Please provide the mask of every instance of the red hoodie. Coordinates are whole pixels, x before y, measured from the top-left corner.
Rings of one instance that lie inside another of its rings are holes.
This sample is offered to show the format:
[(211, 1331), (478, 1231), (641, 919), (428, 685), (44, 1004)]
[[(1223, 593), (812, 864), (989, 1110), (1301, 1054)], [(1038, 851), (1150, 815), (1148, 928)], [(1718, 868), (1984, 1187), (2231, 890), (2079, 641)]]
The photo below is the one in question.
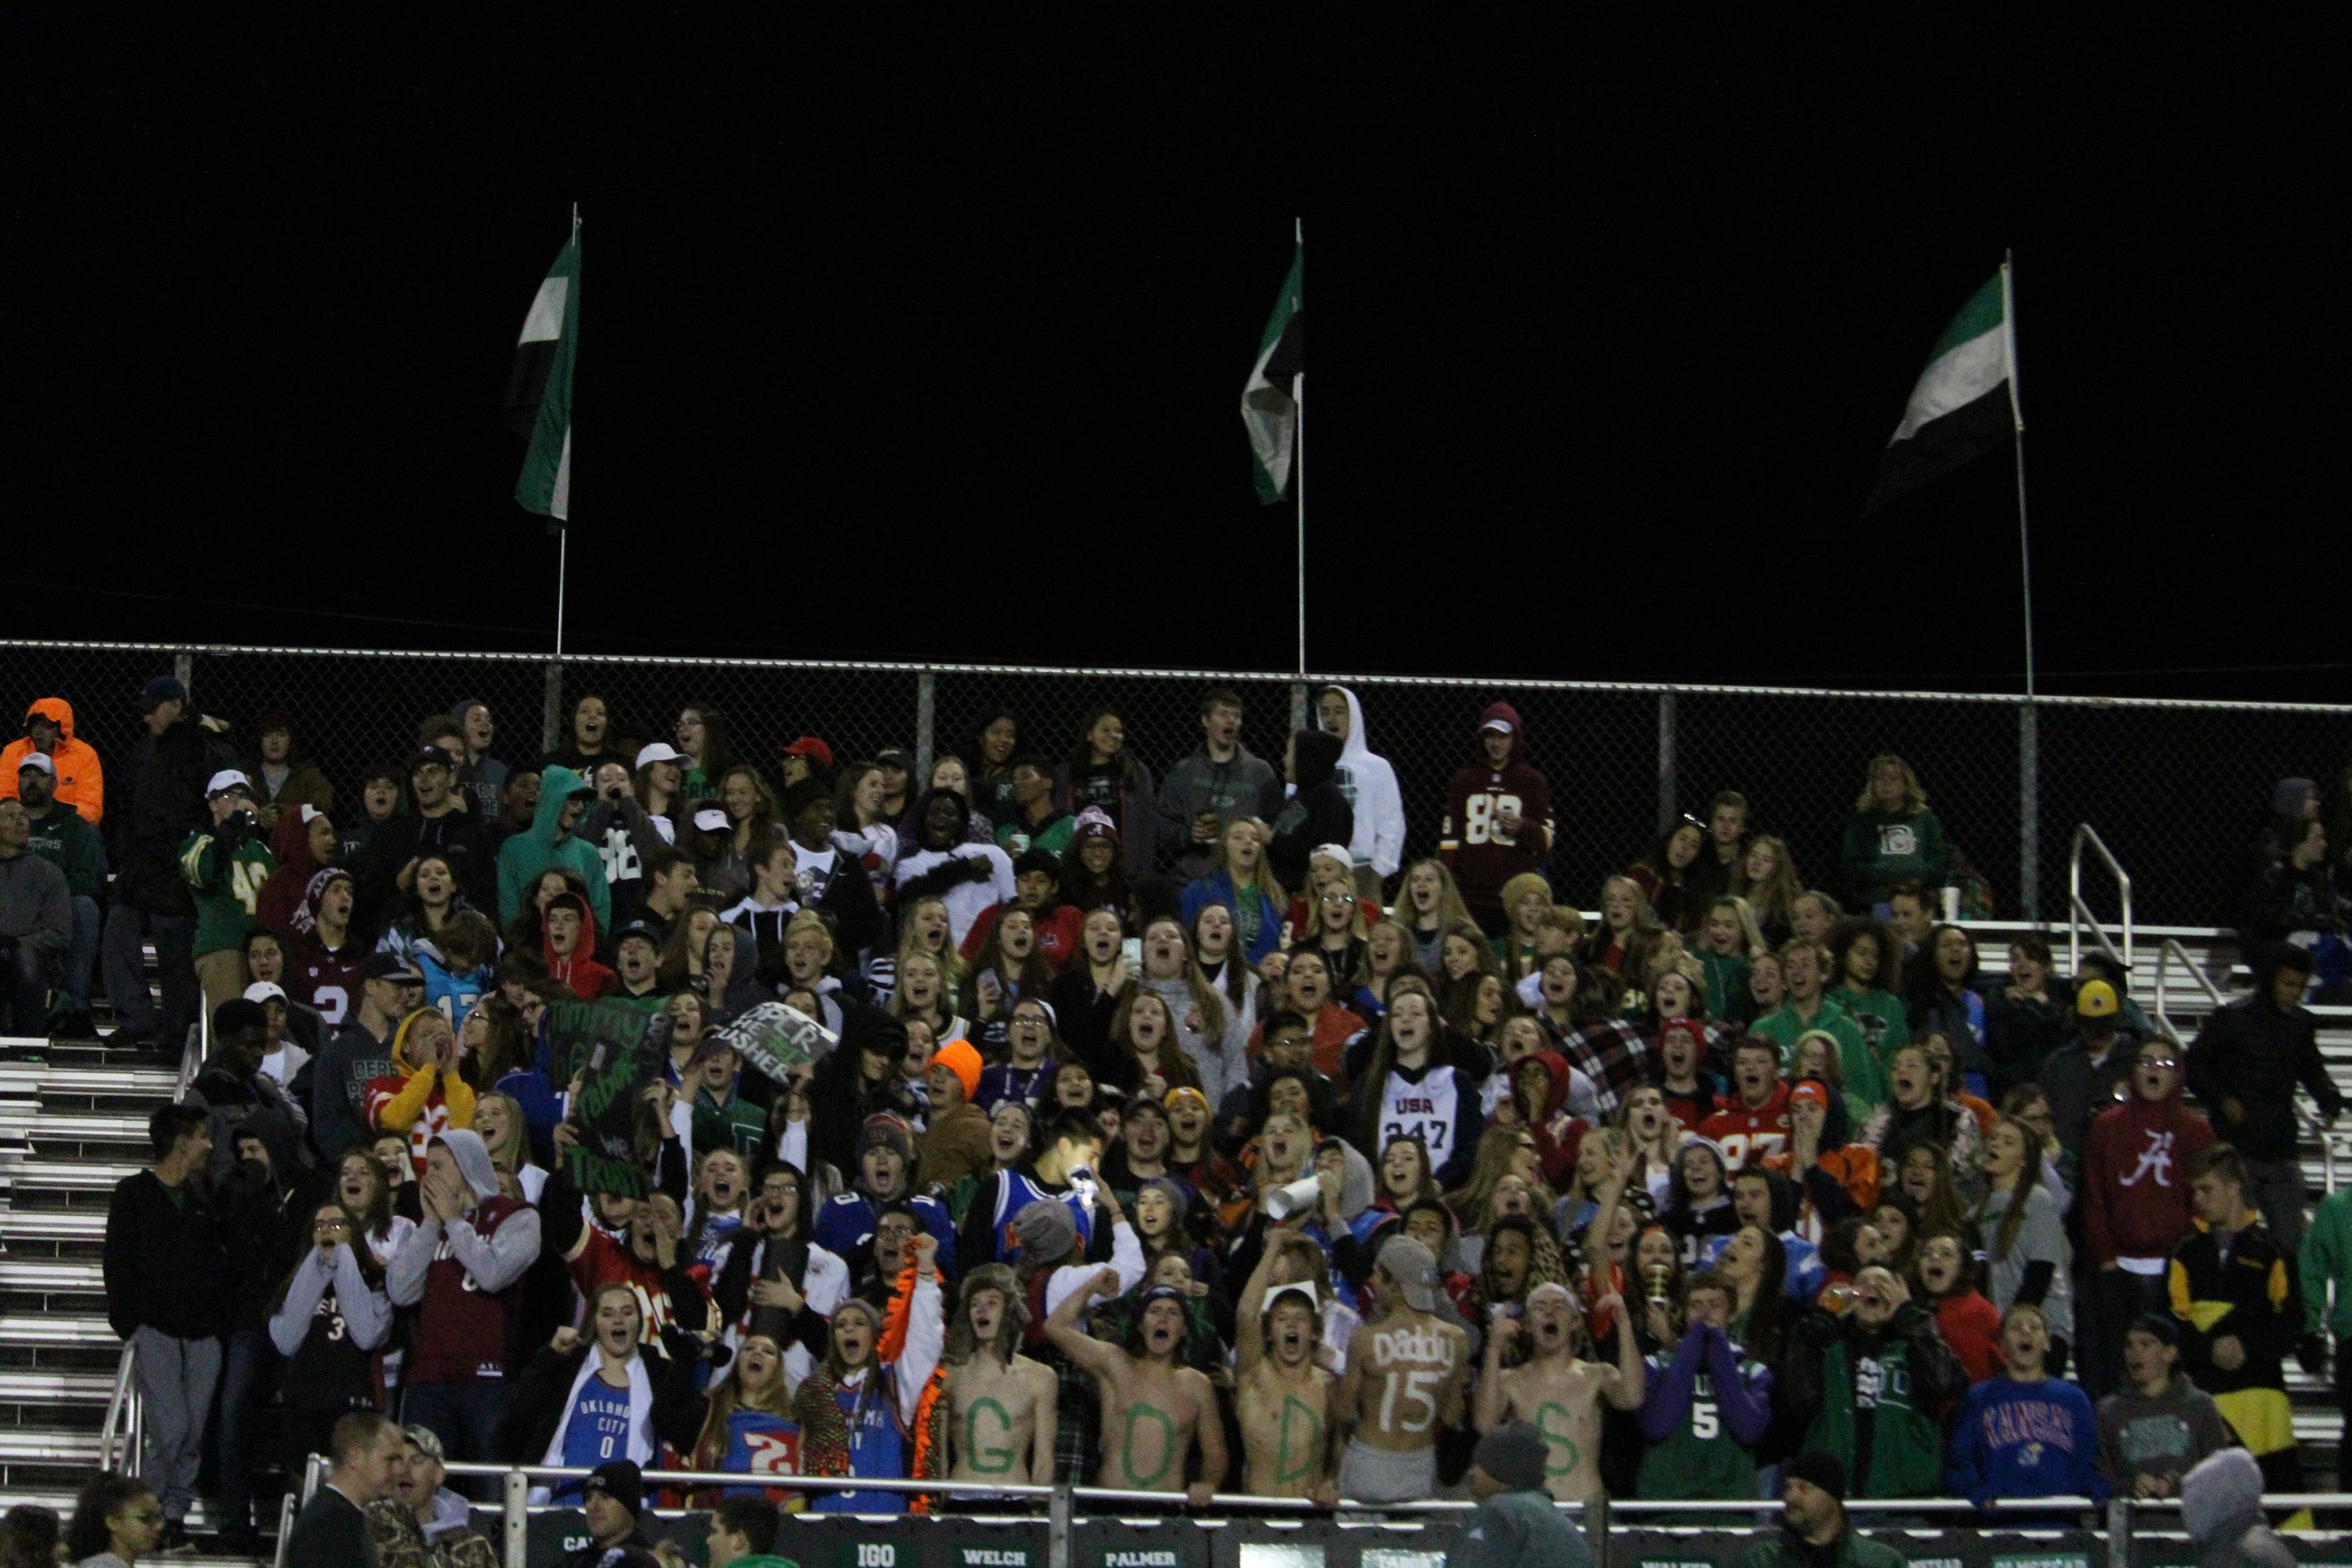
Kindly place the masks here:
[(1543, 1064), (1550, 1079), (1541, 1114), (1530, 1131), (1538, 1145), (1539, 1159), (1548, 1182), (1556, 1188), (1565, 1187), (1565, 1178), (1572, 1173), (1582, 1140), (1590, 1124), (1562, 1112), (1570, 1085), (1571, 1066), (1562, 1053), (1540, 1048), (1529, 1056)]
[(2186, 1165), (2195, 1153), (2216, 1141), (2208, 1119), (2186, 1108), (2179, 1079), (2166, 1100), (2152, 1103), (2132, 1091), (2129, 1099), (2097, 1116), (2086, 1138), (2082, 1164), (2083, 1215), (2085, 1237), (2095, 1264), (2103, 1266), (2122, 1258), (2164, 1259), (2192, 1227)]
[[(1452, 781), (1440, 841), (1440, 856), (1453, 873), (1465, 903), (1475, 907), (1498, 907), (1503, 886), (1513, 876), (1536, 870), (1538, 857), (1552, 846), (1553, 826), (1548, 779), (1525, 761), (1525, 728), (1515, 708), (1499, 700), (1488, 706), (1481, 715), (1481, 727), (1496, 720), (1510, 725), (1511, 746), (1505, 767), (1496, 771), (1484, 760), (1460, 771)], [(1496, 818), (1506, 804), (1515, 806), (1521, 820), (1516, 834), (1507, 834)]]
[(582, 931), (571, 958), (560, 956), (542, 935), (543, 954), (551, 978), (569, 986), (584, 1000), (595, 1000), (619, 985), (617, 973), (597, 962), (593, 956), (598, 934), (593, 911), (579, 895), (566, 891), (549, 900), (550, 910), (560, 905), (575, 909), (581, 917)]
[(304, 900), (310, 881), (324, 866), (312, 855), (309, 844), (309, 818), (325, 816), (305, 804), (281, 813), (269, 838), (277, 867), (265, 880), (257, 899), (257, 923), (288, 943), (311, 931), (313, 923)]

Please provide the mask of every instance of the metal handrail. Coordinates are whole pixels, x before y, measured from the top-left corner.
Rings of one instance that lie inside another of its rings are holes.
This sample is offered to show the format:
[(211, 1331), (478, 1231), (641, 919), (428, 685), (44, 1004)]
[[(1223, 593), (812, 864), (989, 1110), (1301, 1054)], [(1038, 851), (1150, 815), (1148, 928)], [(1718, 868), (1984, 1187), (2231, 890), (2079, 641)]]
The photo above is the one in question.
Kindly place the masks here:
[[(2088, 923), (2100, 947), (2123, 966), (2128, 989), (2134, 946), (2133, 901), (2130, 878), (2094, 828), (2086, 823), (2078, 826), (2072, 843), (2069, 871), (2069, 973), (2079, 973), (2082, 928)], [(2087, 842), (2117, 882), (2120, 894), (2122, 948), (2118, 953), (2082, 897), (2083, 850)]]
[[(135, 1342), (126, 1341), (122, 1347), (99, 1440), (99, 1468), (108, 1471), (116, 1470), (115, 1446), (118, 1436), (128, 1438), (131, 1426), (131, 1406), (137, 1397), (133, 1382), (136, 1355)], [(135, 1442), (127, 1442), (127, 1450), (120, 1473), (133, 1475), (138, 1474), (139, 1458)]]

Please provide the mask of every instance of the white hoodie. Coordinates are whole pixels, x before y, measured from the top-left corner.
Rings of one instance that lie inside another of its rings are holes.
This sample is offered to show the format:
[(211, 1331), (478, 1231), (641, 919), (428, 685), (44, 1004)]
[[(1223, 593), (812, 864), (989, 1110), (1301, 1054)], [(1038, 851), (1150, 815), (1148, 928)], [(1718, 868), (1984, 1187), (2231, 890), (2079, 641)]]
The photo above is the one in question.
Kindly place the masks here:
[(1336, 781), (1353, 809), (1355, 826), (1349, 848), (1356, 865), (1370, 864), (1382, 878), (1394, 875), (1400, 869), (1405, 837), (1405, 821), (1399, 785), (1390, 761), (1370, 752), (1360, 705), (1354, 692), (1342, 685), (1325, 689), (1340, 692), (1346, 701), (1349, 716), (1349, 731), (1336, 771)]

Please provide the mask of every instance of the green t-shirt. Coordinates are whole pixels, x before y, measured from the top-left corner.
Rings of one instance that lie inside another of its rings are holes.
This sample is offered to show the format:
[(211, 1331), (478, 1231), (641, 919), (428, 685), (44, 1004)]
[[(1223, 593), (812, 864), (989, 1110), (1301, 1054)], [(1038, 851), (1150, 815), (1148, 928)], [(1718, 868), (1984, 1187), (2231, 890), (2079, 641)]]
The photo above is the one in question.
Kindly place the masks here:
[(1700, 956), (1709, 1016), (1717, 1020), (1731, 1020), (1748, 1002), (1748, 982), (1752, 967), (1748, 959), (1736, 955), (1727, 956), (1704, 952)]
[(1833, 995), (1824, 994), (1817, 1013), (1809, 1023), (1800, 1018), (1791, 1001), (1752, 1023), (1748, 1031), (1772, 1039), (1780, 1046), (1784, 1070), (1791, 1059), (1797, 1041), (1802, 1035), (1816, 1030), (1825, 1031), (1837, 1040), (1844, 1082), (1843, 1087), (1849, 1102), (1864, 1113), (1887, 1100), (1888, 1089), (1883, 1068), (1856, 1022)]
[[(1645, 1500), (1738, 1500), (1757, 1497), (1758, 1469), (1752, 1451), (1737, 1441), (1728, 1430), (1714, 1395), (1711, 1373), (1702, 1370), (1695, 1380), (1693, 1396), (1673, 1433), (1650, 1447), (1640, 1467), (1636, 1496)], [(1648, 1374), (1655, 1386), (1665, 1383), (1675, 1358), (1672, 1352), (1663, 1350), (1647, 1357)], [(1763, 1367), (1735, 1344), (1734, 1355), (1743, 1383), (1752, 1381)]]
[(1852, 1016), (1884, 1072), (1895, 1051), (1910, 1043), (1906, 1005), (1901, 998), (1883, 990), (1857, 991), (1841, 984), (1829, 994)]
[(1066, 813), (1057, 813), (1041, 826), (1034, 828), (1017, 816), (996, 828), (995, 841), (1009, 856), (1016, 858), (1030, 848), (1043, 848), (1059, 856), (1066, 855), (1074, 837), (1075, 817)]

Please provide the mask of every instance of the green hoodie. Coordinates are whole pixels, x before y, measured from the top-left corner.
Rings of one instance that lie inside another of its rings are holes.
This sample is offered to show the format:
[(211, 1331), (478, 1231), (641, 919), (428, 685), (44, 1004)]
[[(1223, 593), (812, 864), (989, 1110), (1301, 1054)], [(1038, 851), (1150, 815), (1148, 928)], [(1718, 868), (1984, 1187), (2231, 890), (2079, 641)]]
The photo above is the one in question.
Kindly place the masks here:
[(35, 854), (56, 864), (65, 875), (70, 896), (98, 898), (102, 894), (102, 856), (98, 832), (71, 805), (56, 801), (44, 817), (27, 817), (31, 834), (29, 847)]
[(584, 883), (599, 931), (610, 928), (610, 899), (602, 857), (593, 846), (559, 826), (567, 798), (589, 787), (575, 771), (551, 764), (542, 771), (541, 795), (531, 827), (507, 839), (499, 858), (499, 920), (510, 923), (537, 877), (551, 868), (575, 870)]
[[(2299, 1277), (2305, 1307), (2305, 1331), (2326, 1331), (2338, 1341), (2352, 1340), (2352, 1187), (2331, 1193), (2316, 1208), (2301, 1245)], [(2326, 1297), (2330, 1283), (2336, 1287), (2332, 1312)]]

